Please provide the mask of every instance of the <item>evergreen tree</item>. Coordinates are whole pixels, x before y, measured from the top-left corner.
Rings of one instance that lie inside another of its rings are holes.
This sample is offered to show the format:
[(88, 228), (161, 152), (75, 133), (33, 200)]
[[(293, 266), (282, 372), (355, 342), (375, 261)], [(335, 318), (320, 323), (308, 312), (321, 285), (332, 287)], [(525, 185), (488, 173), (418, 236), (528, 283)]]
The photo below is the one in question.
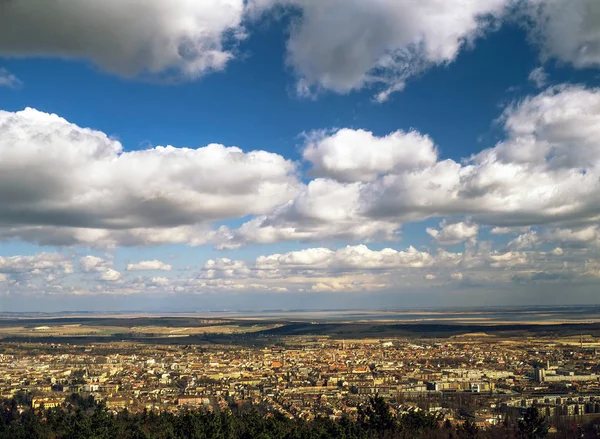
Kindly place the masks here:
[(547, 436), (549, 428), (545, 418), (541, 416), (537, 408), (531, 407), (526, 410), (524, 414), (523, 419), (519, 420), (518, 427), (522, 438), (529, 439), (542, 439)]

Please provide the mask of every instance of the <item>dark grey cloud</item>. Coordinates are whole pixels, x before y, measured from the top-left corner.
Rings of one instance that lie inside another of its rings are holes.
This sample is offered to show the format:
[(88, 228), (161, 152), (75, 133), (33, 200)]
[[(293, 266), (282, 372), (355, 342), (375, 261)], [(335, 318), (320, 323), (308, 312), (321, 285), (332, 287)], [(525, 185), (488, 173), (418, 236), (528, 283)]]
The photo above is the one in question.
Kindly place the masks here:
[(0, 55), (20, 57), (27, 56), (37, 56), (88, 59), (107, 70), (126, 76), (145, 74), (157, 75), (172, 72), (183, 77), (196, 77), (208, 71), (221, 70), (233, 56), (231, 49), (243, 31), (241, 24), (244, 11), (244, 0), (209, 0), (193, 2), (182, 0), (165, 1), (159, 0), (14, 0), (0, 2)]

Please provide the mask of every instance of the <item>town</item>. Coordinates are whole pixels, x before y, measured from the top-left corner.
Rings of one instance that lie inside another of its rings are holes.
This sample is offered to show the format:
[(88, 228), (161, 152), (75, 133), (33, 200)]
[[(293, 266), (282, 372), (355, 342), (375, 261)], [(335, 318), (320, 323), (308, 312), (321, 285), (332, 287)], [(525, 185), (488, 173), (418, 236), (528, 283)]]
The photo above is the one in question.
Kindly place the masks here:
[(422, 411), (435, 416), (440, 422), (461, 423), (468, 417), (477, 427), (485, 429), (504, 422), (507, 416), (518, 416), (525, 408), (534, 407), (554, 425), (566, 419), (585, 420), (600, 416), (600, 361), (596, 348), (573, 340), (488, 338), (475, 334), (469, 336), (440, 339), (338, 339), (310, 336), (285, 337), (273, 343), (260, 346), (242, 345), (174, 345), (127, 342), (113, 342), (80, 344), (31, 342), (27, 343), (0, 343), (0, 397), (17, 400), (20, 410), (67, 407), (74, 395), (103, 403), (111, 412), (138, 412), (147, 411), (177, 413), (186, 410), (228, 411), (232, 407), (260, 407), (264, 413), (276, 413), (290, 419), (310, 420), (319, 417), (355, 419), (360, 406), (376, 395), (384, 398), (396, 413)]

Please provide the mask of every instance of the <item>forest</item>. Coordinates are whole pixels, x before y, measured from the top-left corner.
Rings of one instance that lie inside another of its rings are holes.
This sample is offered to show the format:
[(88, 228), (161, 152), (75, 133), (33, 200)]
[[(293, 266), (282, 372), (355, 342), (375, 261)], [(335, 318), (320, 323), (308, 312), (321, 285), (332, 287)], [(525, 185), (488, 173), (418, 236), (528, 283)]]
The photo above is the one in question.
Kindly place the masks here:
[(535, 439), (549, 437), (571, 438), (598, 437), (597, 425), (590, 423), (586, 426), (567, 424), (559, 433), (549, 434), (548, 422), (540, 416), (535, 408), (526, 410), (521, 417), (513, 420), (507, 418), (504, 424), (487, 429), (479, 429), (469, 418), (456, 422), (442, 421), (425, 412), (419, 411), (394, 416), (385, 400), (379, 397), (371, 398), (368, 403), (359, 408), (357, 420), (345, 418), (334, 420), (323, 417), (308, 421), (292, 420), (274, 413), (261, 413), (257, 408), (234, 408), (216, 413), (206, 410), (188, 410), (177, 414), (146, 411), (139, 413), (124, 411), (113, 413), (100, 402), (74, 394), (64, 407), (48, 409), (23, 409), (16, 399), (1, 401), (0, 439), (185, 439), (388, 439), (411, 439), (422, 438), (433, 439), (512, 438)]

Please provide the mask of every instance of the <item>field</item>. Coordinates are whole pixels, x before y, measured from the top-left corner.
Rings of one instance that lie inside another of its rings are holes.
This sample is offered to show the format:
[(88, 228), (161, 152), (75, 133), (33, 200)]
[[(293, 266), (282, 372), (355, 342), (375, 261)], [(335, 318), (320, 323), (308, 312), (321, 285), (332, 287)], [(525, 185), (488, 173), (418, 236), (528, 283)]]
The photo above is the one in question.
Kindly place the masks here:
[(22, 319), (6, 319), (0, 320), (0, 339), (10, 340), (46, 341), (51, 340), (78, 341), (96, 341), (120, 339), (130, 340), (143, 339), (182, 339), (192, 337), (197, 339), (204, 336), (219, 335), (241, 335), (261, 332), (277, 328), (278, 324), (258, 322), (235, 322), (219, 320), (194, 319), (186, 318), (145, 318), (101, 317), (99, 318), (67, 318), (45, 319), (28, 318)]
[(331, 339), (424, 338), (441, 338), (466, 339), (471, 338), (502, 339), (519, 338), (560, 339), (562, 343), (575, 346), (583, 341), (587, 347), (596, 347), (600, 338), (600, 323), (516, 322), (482, 322), (456, 321), (435, 323), (374, 321), (342, 322), (312, 321), (293, 321), (285, 319), (246, 318), (228, 319), (209, 319), (202, 317), (178, 316), (146, 316), (140, 317), (126, 316), (102, 317), (10, 318), (0, 319), (0, 340), (9, 341), (82, 343), (91, 342), (126, 341), (177, 344), (228, 343), (240, 344), (272, 342), (290, 337), (301, 336), (323, 337)]

